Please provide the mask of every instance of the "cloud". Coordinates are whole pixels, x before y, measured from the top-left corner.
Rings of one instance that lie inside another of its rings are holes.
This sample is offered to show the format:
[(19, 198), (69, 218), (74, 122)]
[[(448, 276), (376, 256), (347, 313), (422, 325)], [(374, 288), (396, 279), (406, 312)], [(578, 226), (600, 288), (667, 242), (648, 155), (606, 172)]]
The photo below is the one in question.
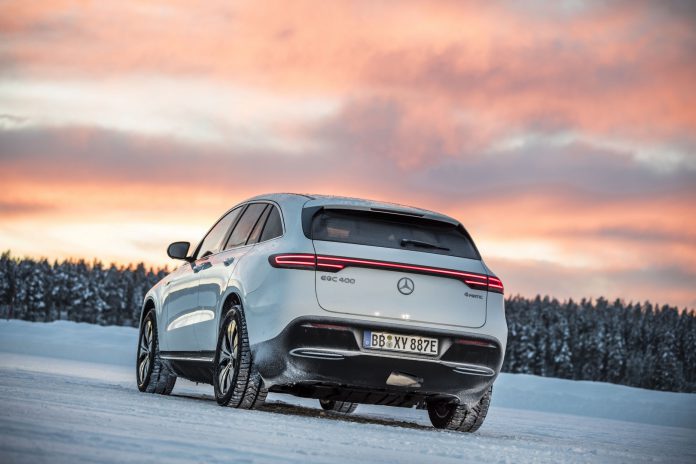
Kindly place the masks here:
[(15, 217), (25, 215), (34, 215), (46, 212), (55, 208), (55, 206), (53, 205), (42, 203), (35, 203), (22, 201), (0, 200), (0, 217)]
[[(544, 192), (561, 188), (571, 197), (581, 193), (591, 202), (630, 197), (644, 199), (680, 195), (693, 198), (696, 194), (696, 172), (688, 170), (666, 173), (656, 172), (637, 162), (631, 155), (571, 142), (567, 145), (547, 146), (542, 142), (504, 151), (484, 152), (464, 150), (450, 154), (440, 149), (448, 144), (446, 138), (425, 121), (419, 132), (403, 121), (404, 114), (396, 104), (377, 102), (368, 107), (348, 108), (340, 115), (307, 130), (322, 148), (290, 156), (272, 150), (196, 143), (169, 137), (146, 136), (91, 127), (29, 128), (14, 130), (0, 130), (0, 166), (4, 172), (19, 178), (58, 183), (98, 181), (107, 184), (122, 184), (148, 182), (154, 184), (176, 184), (198, 178), (223, 184), (231, 172), (257, 186), (260, 181), (269, 188), (291, 178), (310, 184), (317, 175), (327, 178), (340, 171), (343, 179), (361, 186), (380, 181), (390, 189), (423, 187), (443, 198), (454, 198), (463, 194), (473, 198), (506, 196), (520, 192)], [(422, 153), (428, 160), (413, 166), (403, 161), (402, 151), (413, 154)], [(368, 162), (372, 169), (364, 169)]]
[[(641, 227), (631, 228), (623, 226), (621, 227), (605, 227), (597, 229), (594, 233), (597, 237), (620, 240), (621, 241), (656, 242), (687, 242), (696, 243), (696, 230), (665, 231), (652, 227), (639, 228)], [(570, 230), (566, 232), (569, 236), (578, 232)]]
[(635, 302), (649, 301), (660, 304), (674, 304), (684, 307), (693, 308), (693, 294), (691, 288), (696, 280), (695, 270), (672, 266), (649, 265), (641, 269), (619, 270), (593, 270), (581, 271), (553, 263), (528, 261), (523, 263), (503, 260), (488, 260), (488, 263), (502, 279), (508, 295), (521, 294), (525, 296), (550, 295), (560, 299), (597, 298), (601, 296), (610, 299), (618, 298)]
[[(639, 283), (663, 282), (675, 301), (695, 301), (688, 282), (696, 262), (693, 209), (696, 199), (696, 78), (696, 24), (690, 2), (494, 2), (471, 4), (464, 2), (296, 2), (291, 9), (276, 1), (244, 3), (136, 2), (7, 2), (0, 24), (0, 162), (4, 189), (0, 193), (0, 241), (15, 244), (19, 252), (53, 253), (95, 253), (105, 240), (114, 244), (113, 260), (144, 254), (155, 261), (174, 231), (196, 236), (228, 206), (259, 191), (315, 191), (383, 199), (441, 210), (463, 220), (485, 253), (511, 272), (511, 285), (530, 292), (556, 269), (566, 279), (558, 292), (609, 292), (642, 293)], [(53, 244), (38, 243), (30, 237), (50, 225), (55, 235)], [(158, 237), (149, 242), (141, 237), (155, 230)], [(583, 280), (591, 270), (599, 278)]]
[[(182, 78), (202, 77), (220, 82), (231, 81), (279, 95), (370, 95), (380, 98), (410, 98), (421, 103), (436, 101), (435, 109), (448, 107), (449, 112), (461, 111), (515, 130), (545, 127), (657, 142), (680, 137), (696, 126), (696, 94), (692, 84), (696, 78), (692, 49), (696, 48), (696, 27), (684, 4), (676, 1), (659, 8), (651, 2), (598, 2), (576, 9), (561, 7), (524, 8), (494, 2), (475, 6), (462, 3), (404, 2), (397, 8), (365, 2), (347, 4), (299, 2), (291, 9), (275, 2), (234, 5), (222, 1), (193, 6), (185, 2), (150, 4), (108, 1), (76, 6), (73, 2), (57, 2), (51, 6), (22, 2), (9, 3), (0, 31), (4, 44), (0, 51), (5, 76), (42, 77), (58, 80), (87, 78), (107, 80), (127, 76), (161, 75)], [(437, 119), (438, 110), (428, 115)]]
[[(250, 192), (287, 190), (339, 192), (393, 199), (461, 213), (489, 216), (486, 207), (506, 213), (493, 221), (529, 234), (568, 233), (570, 223), (575, 231), (595, 234), (600, 230), (644, 229), (678, 231), (694, 224), (688, 213), (696, 197), (696, 173), (687, 170), (668, 173), (656, 172), (637, 162), (629, 154), (612, 152), (576, 144), (548, 148), (542, 144), (479, 155), (471, 153), (463, 157), (431, 156), (428, 162), (414, 166), (405, 164), (394, 147), (408, 147), (409, 134), (399, 128), (398, 112), (386, 105), (378, 120), (364, 122), (350, 109), (348, 121), (342, 117), (321, 124), (315, 129), (321, 149), (291, 156), (273, 151), (192, 143), (167, 137), (155, 137), (84, 127), (0, 131), (0, 167), (8, 179), (54, 190), (54, 186), (99, 185), (106, 191), (117, 188), (181, 189), (180, 197), (199, 192)], [(395, 119), (393, 123), (379, 124), (390, 111)]]

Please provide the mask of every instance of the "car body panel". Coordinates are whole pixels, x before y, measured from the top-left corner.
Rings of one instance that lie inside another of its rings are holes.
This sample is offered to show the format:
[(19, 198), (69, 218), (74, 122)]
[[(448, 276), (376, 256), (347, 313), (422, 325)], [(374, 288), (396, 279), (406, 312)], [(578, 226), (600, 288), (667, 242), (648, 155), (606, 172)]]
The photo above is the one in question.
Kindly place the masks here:
[[(320, 306), (327, 311), (361, 316), (366, 315), (395, 320), (408, 320), (414, 323), (433, 322), (444, 325), (467, 327), (480, 327), (484, 325), (486, 316), (486, 291), (471, 289), (461, 280), (444, 277), (389, 270), (354, 267), (348, 267), (336, 273), (316, 271), (316, 294)], [(477, 273), (486, 272), (480, 261), (476, 260), (416, 251), (315, 240), (314, 247), (318, 255), (335, 255), (361, 259), (378, 260)], [(399, 291), (399, 282), (409, 287)]]
[(163, 307), (164, 323), (159, 332), (163, 350), (195, 351), (198, 345), (195, 325), (187, 322), (186, 318), (194, 317), (197, 309), (199, 275), (193, 270), (197, 263), (185, 263), (176, 270), (165, 284), (165, 288), (163, 292)]
[(254, 245), (249, 245), (226, 250), (209, 256), (208, 260), (209, 266), (199, 272), (200, 278), (198, 286), (198, 298), (197, 303), (199, 311), (208, 311), (213, 317), (209, 320), (202, 321), (194, 326), (198, 340), (197, 350), (204, 351), (211, 351), (215, 349), (218, 328), (221, 316), (221, 309), (227, 289), (228, 283), (240, 261), (251, 249)]

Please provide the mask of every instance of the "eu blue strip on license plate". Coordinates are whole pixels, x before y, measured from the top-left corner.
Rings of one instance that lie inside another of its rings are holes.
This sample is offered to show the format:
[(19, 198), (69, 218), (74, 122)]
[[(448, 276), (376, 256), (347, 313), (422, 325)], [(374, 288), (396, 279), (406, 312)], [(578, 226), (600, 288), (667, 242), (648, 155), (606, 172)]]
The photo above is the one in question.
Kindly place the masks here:
[(370, 348), (371, 346), (371, 331), (364, 331), (363, 346), (366, 348)]

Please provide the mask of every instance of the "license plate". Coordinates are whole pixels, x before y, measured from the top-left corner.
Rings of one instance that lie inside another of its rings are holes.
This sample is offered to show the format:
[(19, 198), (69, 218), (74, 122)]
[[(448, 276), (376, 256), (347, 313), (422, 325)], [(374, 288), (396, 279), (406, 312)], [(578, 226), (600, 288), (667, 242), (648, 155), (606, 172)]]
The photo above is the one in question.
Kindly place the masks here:
[(438, 339), (409, 335), (394, 334), (385, 332), (364, 331), (363, 343), (363, 347), (367, 349), (402, 352), (422, 354), (434, 356), (438, 354)]

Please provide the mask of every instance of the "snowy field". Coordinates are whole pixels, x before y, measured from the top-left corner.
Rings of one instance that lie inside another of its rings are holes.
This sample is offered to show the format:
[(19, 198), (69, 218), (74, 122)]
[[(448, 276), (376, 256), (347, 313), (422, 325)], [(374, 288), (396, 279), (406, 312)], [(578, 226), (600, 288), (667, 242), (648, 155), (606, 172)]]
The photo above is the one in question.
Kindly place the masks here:
[(179, 380), (171, 397), (138, 393), (134, 380), (134, 352), (137, 336), (136, 329), (60, 322), (47, 324), (0, 320), (0, 463), (26, 462), (224, 462), (267, 463), (286, 462), (309, 463), (374, 462), (378, 463), (545, 462), (641, 462), (696, 463), (696, 395), (657, 392), (599, 383), (578, 382), (521, 375), (502, 375), (495, 384), (492, 406), (484, 426), (475, 435), (432, 430), (425, 411), (361, 405), (353, 416), (343, 417), (322, 412), (316, 401), (270, 394), (268, 404), (262, 411), (242, 411), (219, 407), (212, 397), (212, 388)]

